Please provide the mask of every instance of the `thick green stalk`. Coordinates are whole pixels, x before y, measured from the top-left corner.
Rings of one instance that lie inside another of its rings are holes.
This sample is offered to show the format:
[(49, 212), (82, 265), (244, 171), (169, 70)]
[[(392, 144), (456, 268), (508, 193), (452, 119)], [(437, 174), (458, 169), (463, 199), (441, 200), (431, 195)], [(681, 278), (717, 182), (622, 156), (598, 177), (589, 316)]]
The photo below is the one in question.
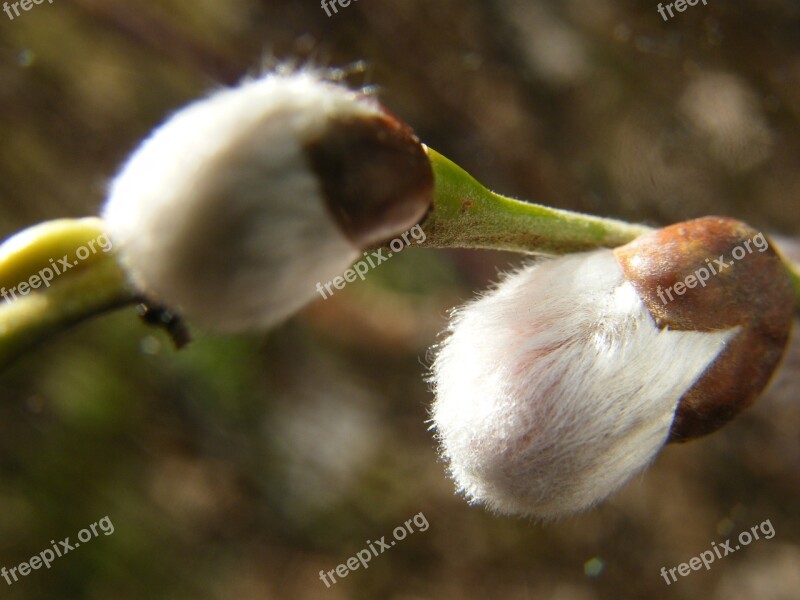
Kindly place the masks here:
[[(36, 226), (19, 233), (0, 246), (0, 294), (5, 294), (0, 299), (0, 369), (41, 341), (79, 322), (137, 301), (136, 292), (128, 285), (125, 273), (113, 251), (105, 252), (96, 241), (104, 235), (102, 220), (96, 218), (74, 220), (58, 220)], [(53, 280), (43, 283), (52, 276)]]
[[(557, 255), (584, 251), (602, 247), (614, 248), (625, 244), (653, 229), (645, 226), (629, 224), (622, 221), (591, 216), (509, 198), (490, 191), (463, 169), (433, 149), (427, 148), (435, 178), (434, 205), (422, 225), (427, 237), (422, 246), (443, 248), (452, 247), (493, 249), (535, 254)], [(800, 316), (800, 266), (783, 257), (795, 292), (795, 311)]]
[(493, 249), (542, 254), (561, 254), (578, 252), (601, 247), (611, 248), (622, 245), (651, 230), (647, 227), (629, 224), (621, 221), (590, 216), (513, 199), (491, 192), (460, 167), (442, 155), (428, 148), (435, 179), (434, 207), (422, 225), (427, 237), (422, 245), (432, 247), (453, 247)]

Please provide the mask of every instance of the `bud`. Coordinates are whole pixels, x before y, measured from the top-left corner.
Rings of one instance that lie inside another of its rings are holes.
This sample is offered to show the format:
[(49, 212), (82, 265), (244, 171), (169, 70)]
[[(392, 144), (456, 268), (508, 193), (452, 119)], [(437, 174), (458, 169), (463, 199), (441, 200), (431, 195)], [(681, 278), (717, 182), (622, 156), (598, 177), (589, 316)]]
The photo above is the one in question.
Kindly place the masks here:
[(368, 246), (380, 244), (419, 222), (430, 208), (433, 195), (433, 174), (424, 148), (408, 128), (373, 98), (324, 79), (309, 70), (289, 74), (275, 73), (215, 93), (178, 111), (136, 150), (113, 182), (103, 216), (135, 285), (159, 303), (181, 310), (211, 328), (229, 331), (272, 325), (300, 308), (316, 295), (315, 284), (341, 274)]
[[(685, 331), (716, 331), (737, 327), (742, 328), (714, 363), (681, 399), (670, 433), (669, 441), (685, 441), (713, 432), (751, 404), (765, 387), (784, 353), (792, 325), (794, 299), (791, 283), (785, 266), (763, 234), (743, 223), (729, 218), (706, 217), (667, 227), (642, 236), (614, 251), (626, 276), (630, 280), (650, 311), (659, 327)], [(674, 299), (669, 299), (668, 290), (672, 290)]]
[[(650, 463), (667, 440), (687, 439), (713, 430), (746, 405), (763, 388), (785, 347), (792, 319), (792, 294), (787, 274), (775, 266), (776, 256), (768, 246), (759, 251), (762, 235), (732, 220), (702, 219), (655, 231), (615, 251), (604, 249), (540, 261), (505, 277), (493, 290), (455, 311), (448, 335), (437, 350), (431, 374), (436, 396), (431, 419), (452, 477), (469, 500), (502, 513), (554, 518), (583, 510), (602, 501)], [(685, 279), (723, 254), (729, 263), (733, 250), (749, 239), (754, 250), (701, 283)]]

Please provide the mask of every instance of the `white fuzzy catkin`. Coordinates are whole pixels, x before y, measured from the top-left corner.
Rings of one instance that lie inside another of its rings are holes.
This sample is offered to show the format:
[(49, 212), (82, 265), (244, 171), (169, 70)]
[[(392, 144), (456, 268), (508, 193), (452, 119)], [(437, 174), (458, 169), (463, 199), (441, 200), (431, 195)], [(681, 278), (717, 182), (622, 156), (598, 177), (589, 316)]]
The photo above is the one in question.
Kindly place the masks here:
[(667, 438), (679, 399), (719, 354), (737, 329), (709, 333), (661, 330), (621, 270), (611, 250), (606, 249), (541, 261), (509, 275), (493, 290), (455, 311), (449, 333), (438, 349), (431, 372), (436, 397), (431, 418), (452, 477), (469, 500), (501, 513), (555, 518), (586, 509), (614, 492), (653, 459)]
[(180, 310), (212, 329), (231, 331), (272, 325), (299, 309), (316, 295), (315, 284), (341, 274), (362, 252), (343, 235), (326, 208), (320, 185), (303, 154), (303, 145), (321, 137), (332, 118), (371, 117), (382, 113), (377, 102), (306, 70), (289, 74), (272, 74), (215, 93), (180, 110), (140, 145), (114, 181), (102, 215), (136, 286), (161, 302)]

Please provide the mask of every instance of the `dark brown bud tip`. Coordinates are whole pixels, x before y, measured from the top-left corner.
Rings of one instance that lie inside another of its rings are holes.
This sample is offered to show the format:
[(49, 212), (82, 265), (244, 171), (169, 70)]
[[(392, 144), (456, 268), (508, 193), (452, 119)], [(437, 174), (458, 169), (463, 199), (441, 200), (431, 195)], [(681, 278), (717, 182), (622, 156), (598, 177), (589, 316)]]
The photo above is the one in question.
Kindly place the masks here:
[(620, 265), (646, 305), (659, 327), (690, 331), (709, 331), (742, 328), (728, 342), (725, 348), (680, 400), (670, 432), (669, 442), (686, 441), (715, 431), (752, 403), (767, 384), (785, 350), (793, 320), (793, 293), (790, 279), (785, 267), (763, 234), (736, 220), (718, 217), (705, 217), (659, 229), (615, 250)]
[(325, 200), (332, 215), (346, 236), (358, 247), (363, 248), (390, 241), (394, 236), (420, 222), (430, 209), (433, 202), (434, 175), (426, 150), (406, 124), (387, 112), (378, 116), (340, 118), (332, 121), (321, 138), (306, 146), (305, 151), (313, 171), (319, 179)]

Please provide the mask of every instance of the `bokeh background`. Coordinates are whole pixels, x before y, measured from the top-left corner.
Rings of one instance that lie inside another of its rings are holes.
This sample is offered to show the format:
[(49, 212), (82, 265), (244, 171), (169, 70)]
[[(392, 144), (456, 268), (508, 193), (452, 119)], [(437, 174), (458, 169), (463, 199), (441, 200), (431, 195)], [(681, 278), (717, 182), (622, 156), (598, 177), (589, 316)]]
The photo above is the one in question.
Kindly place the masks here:
[[(772, 386), (755, 408), (709, 439), (665, 449), (650, 470), (594, 511), (550, 525), (493, 516), (455, 496), (425, 422), (431, 397), (424, 379), (429, 354), (450, 308), (473, 295), (521, 257), (493, 252), (412, 249), (266, 335), (215, 337), (196, 330), (196, 343), (176, 353), (163, 333), (145, 328), (132, 309), (107, 316), (59, 336), (0, 373), (0, 565), (10, 568), (108, 514), (116, 529), (9, 587), (0, 579), (0, 597), (26, 599), (438, 599), (581, 600), (643, 598), (800, 599), (800, 345), (797, 340)], [(790, 241), (800, 234), (800, 4), (795, 0), (700, 3), (664, 22), (655, 3), (617, 0), (359, 0), (328, 18), (318, 3), (269, 0), (189, 1), (54, 0), (10, 20), (0, 12), (0, 239), (39, 220), (96, 213), (114, 170), (143, 137), (170, 112), (199, 95), (281, 60), (353, 67), (352, 85), (375, 85), (385, 103), (414, 126), (421, 138), (498, 191), (560, 207), (662, 225), (707, 214), (731, 215)], [(659, 573), (769, 518), (777, 533), (667, 587)], [(430, 524), (328, 590), (317, 577), (421, 511)]]

